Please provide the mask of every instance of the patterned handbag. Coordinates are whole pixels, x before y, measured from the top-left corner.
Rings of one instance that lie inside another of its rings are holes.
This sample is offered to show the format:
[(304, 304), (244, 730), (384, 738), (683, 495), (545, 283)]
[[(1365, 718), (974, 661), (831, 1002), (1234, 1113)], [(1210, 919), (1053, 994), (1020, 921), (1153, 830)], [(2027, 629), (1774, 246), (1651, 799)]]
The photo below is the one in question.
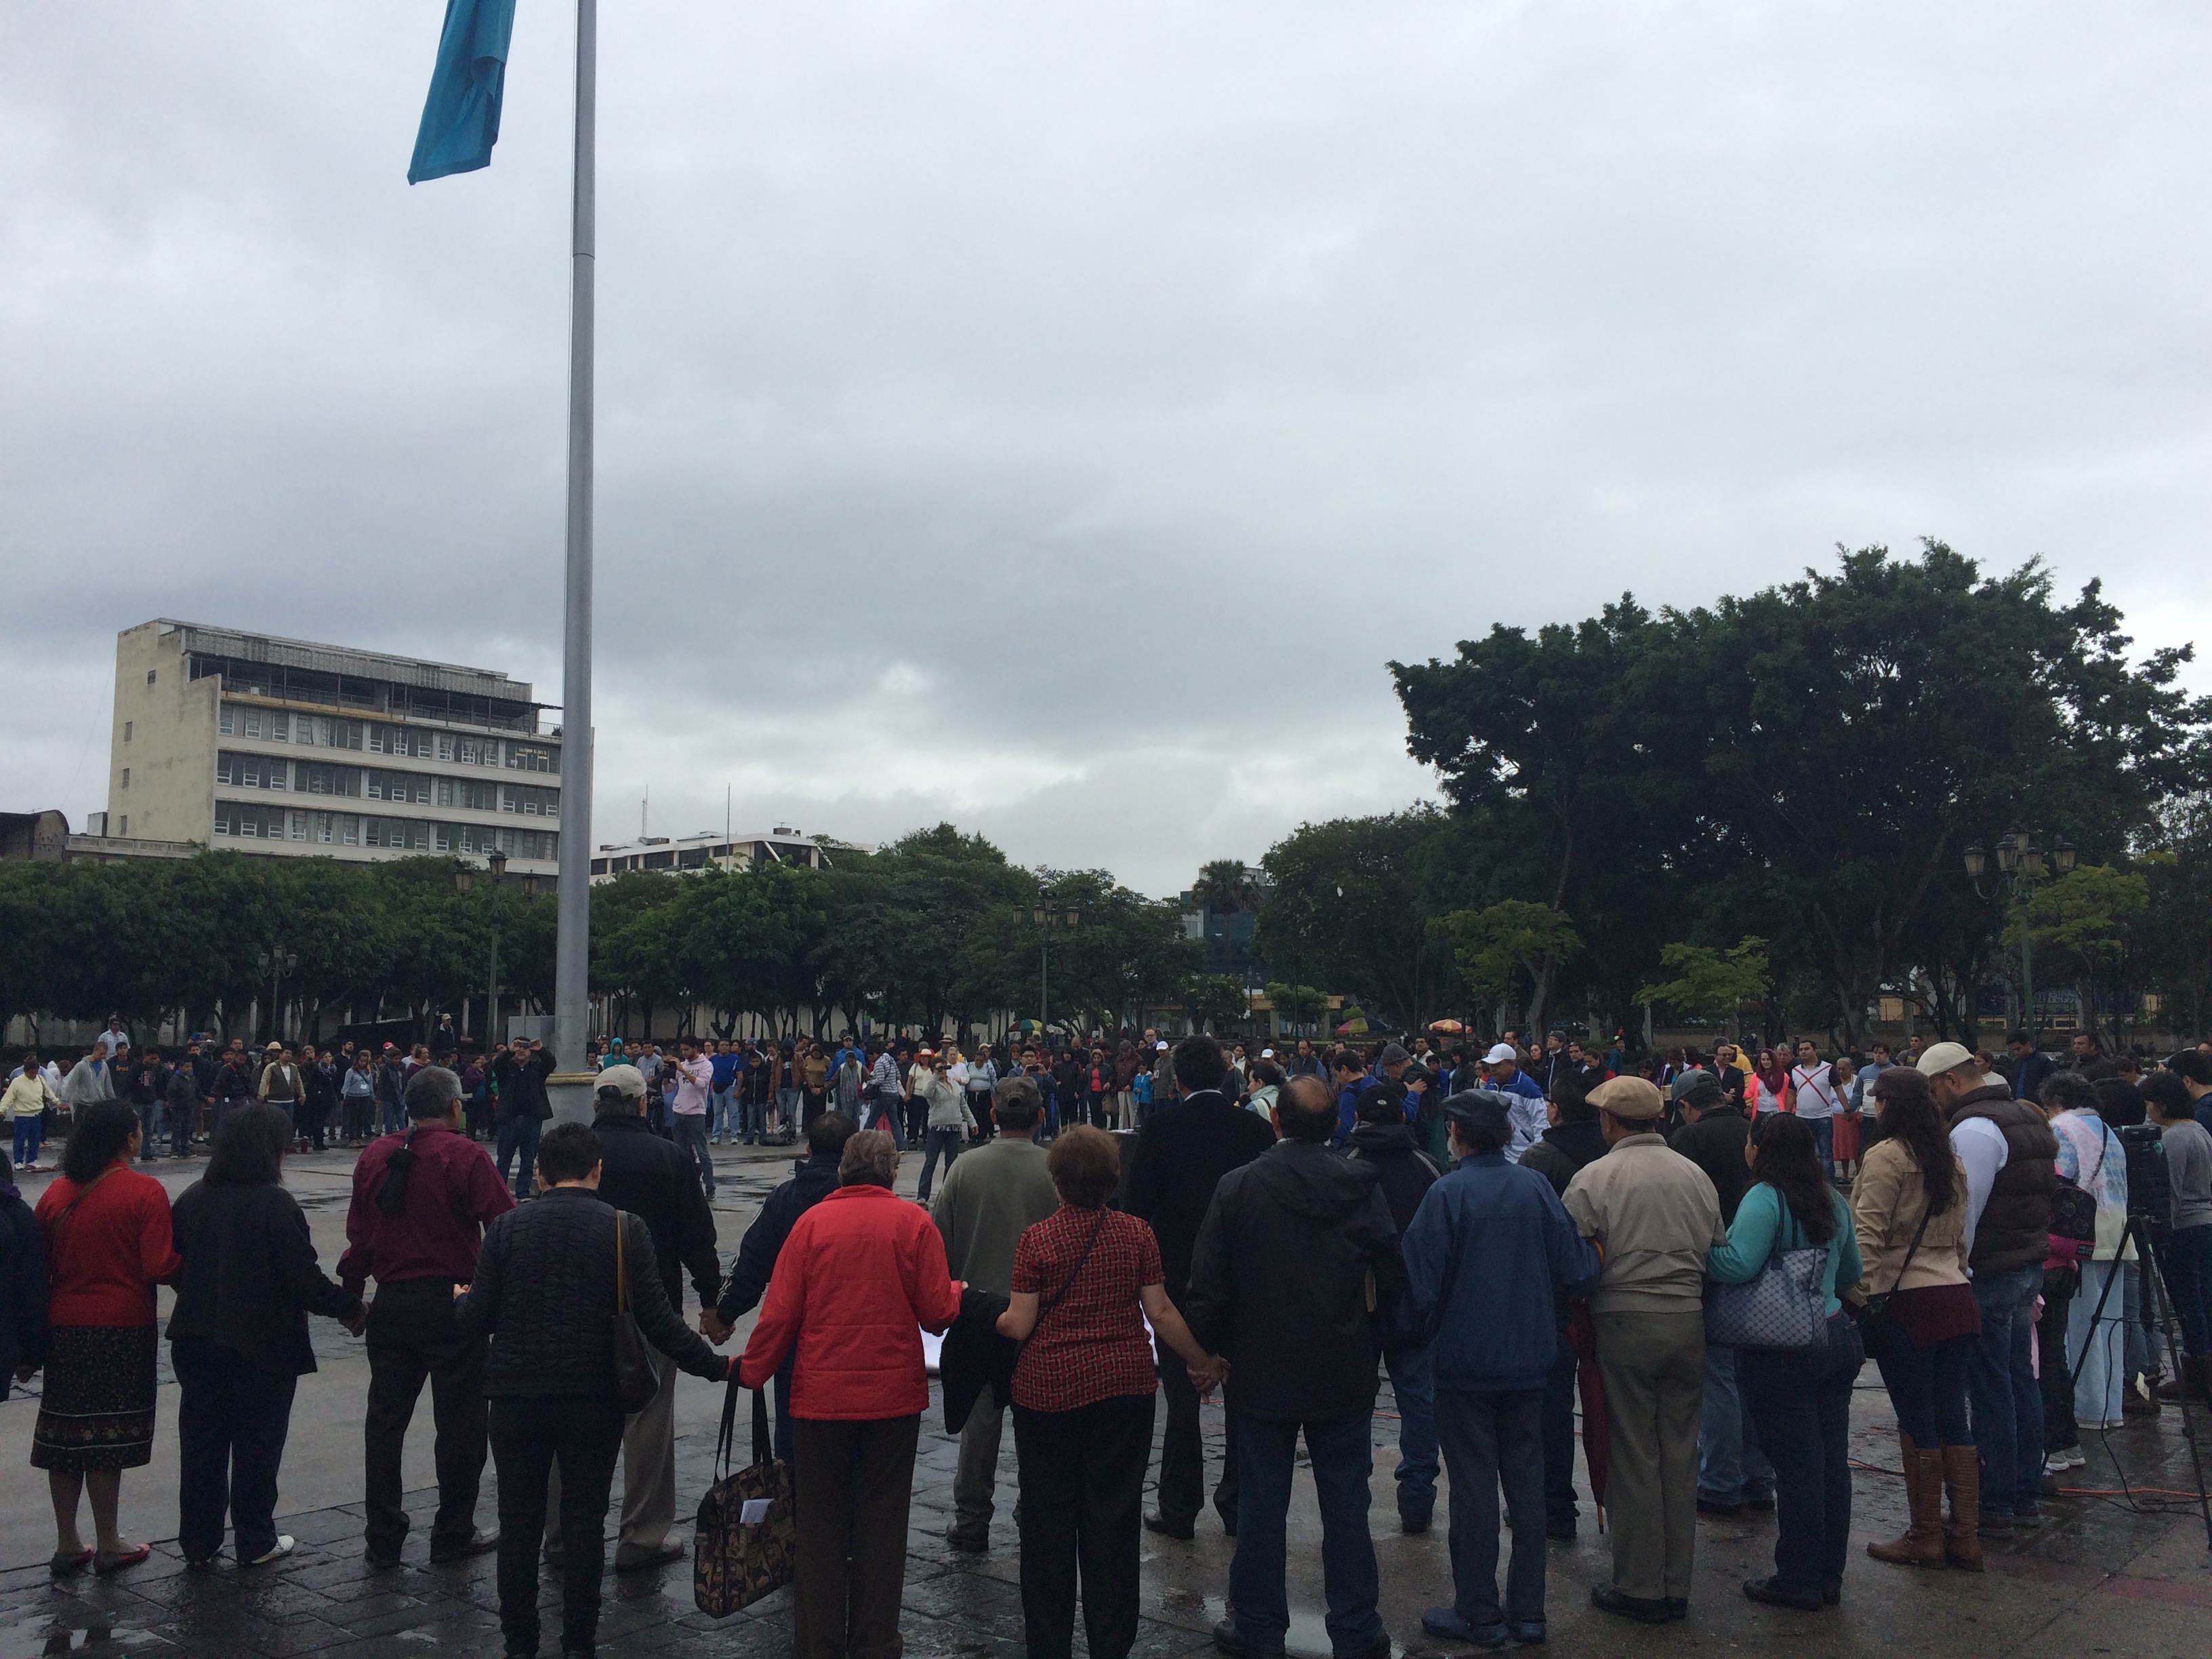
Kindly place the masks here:
[[(1827, 1340), (1826, 1305), (1826, 1245), (1802, 1245), (1797, 1248), (1772, 1249), (1758, 1275), (1747, 1283), (1733, 1285), (1708, 1284), (1704, 1310), (1707, 1341), (1710, 1345), (1804, 1353), (1824, 1350)], [(1785, 1207), (1778, 1244), (1790, 1234), (1804, 1237)]]
[[(749, 1606), (794, 1582), (796, 1554), (795, 1501), (792, 1468), (772, 1455), (765, 1390), (754, 1390), (753, 1463), (734, 1474), (723, 1473), (700, 1501), (693, 1546), (696, 1605), (710, 1616), (723, 1617)], [(722, 1413), (716, 1468), (726, 1472), (732, 1461), (739, 1383), (733, 1368)]]

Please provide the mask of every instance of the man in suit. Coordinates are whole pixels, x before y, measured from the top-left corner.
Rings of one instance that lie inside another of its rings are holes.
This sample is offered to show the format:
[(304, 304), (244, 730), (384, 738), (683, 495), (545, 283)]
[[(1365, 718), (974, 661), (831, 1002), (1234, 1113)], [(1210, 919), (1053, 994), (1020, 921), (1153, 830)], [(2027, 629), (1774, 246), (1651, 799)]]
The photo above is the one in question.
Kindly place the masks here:
[[(1267, 1152), (1277, 1139), (1268, 1121), (1232, 1104), (1222, 1089), (1230, 1068), (1217, 1040), (1200, 1033), (1186, 1039), (1173, 1050), (1173, 1073), (1181, 1097), (1169, 1108), (1157, 1108), (1139, 1130), (1123, 1197), (1126, 1209), (1151, 1225), (1159, 1246), (1167, 1293), (1182, 1309), (1197, 1233), (1221, 1176)], [(1158, 1511), (1144, 1516), (1146, 1528), (1169, 1536), (1189, 1540), (1203, 1501), (1204, 1459), (1198, 1419), (1198, 1395), (1184, 1364), (1170, 1354), (1158, 1367), (1168, 1411), (1161, 1451)], [(1236, 1534), (1238, 1486), (1234, 1419), (1224, 1437), (1224, 1467), (1212, 1501), (1226, 1533)]]

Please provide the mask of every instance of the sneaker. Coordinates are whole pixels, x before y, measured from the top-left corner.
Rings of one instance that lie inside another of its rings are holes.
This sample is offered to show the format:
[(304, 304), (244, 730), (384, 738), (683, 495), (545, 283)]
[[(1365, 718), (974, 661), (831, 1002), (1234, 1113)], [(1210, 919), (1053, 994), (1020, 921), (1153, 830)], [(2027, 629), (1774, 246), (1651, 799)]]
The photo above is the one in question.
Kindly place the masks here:
[(245, 1563), (248, 1566), (256, 1566), (272, 1563), (290, 1554), (295, 1547), (295, 1540), (290, 1535), (280, 1534), (270, 1549)]

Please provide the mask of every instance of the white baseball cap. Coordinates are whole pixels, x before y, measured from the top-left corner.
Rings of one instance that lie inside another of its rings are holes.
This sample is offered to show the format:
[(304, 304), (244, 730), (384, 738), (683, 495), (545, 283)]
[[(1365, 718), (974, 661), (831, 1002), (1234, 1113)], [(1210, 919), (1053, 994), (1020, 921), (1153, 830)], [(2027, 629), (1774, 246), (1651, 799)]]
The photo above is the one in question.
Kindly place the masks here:
[(1493, 1065), (1503, 1063), (1517, 1063), (1517, 1052), (1512, 1045), (1505, 1042), (1499, 1042), (1492, 1047), (1485, 1056), (1485, 1063)]
[(1975, 1054), (1963, 1044), (1948, 1041), (1936, 1043), (1926, 1049), (1917, 1061), (1917, 1069), (1924, 1076), (1931, 1078), (1974, 1062)]

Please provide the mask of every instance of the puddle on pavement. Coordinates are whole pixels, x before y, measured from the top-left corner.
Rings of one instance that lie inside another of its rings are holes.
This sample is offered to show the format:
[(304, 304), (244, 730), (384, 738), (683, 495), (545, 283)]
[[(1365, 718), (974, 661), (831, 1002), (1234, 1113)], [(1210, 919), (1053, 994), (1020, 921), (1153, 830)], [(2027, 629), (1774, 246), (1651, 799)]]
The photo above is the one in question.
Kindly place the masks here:
[(174, 1648), (173, 1643), (149, 1630), (126, 1624), (116, 1624), (79, 1611), (27, 1620), (0, 1628), (0, 1659), (39, 1659), (44, 1656), (141, 1654)]
[[(1285, 1652), (1289, 1659), (1331, 1659), (1333, 1648), (1322, 1613), (1293, 1609), (1291, 1613), (1289, 1628), (1285, 1637)], [(1207, 1620), (1217, 1622), (1228, 1614), (1225, 1598), (1208, 1595), (1202, 1599)], [(1394, 1638), (1392, 1649), (1393, 1659), (1405, 1659), (1405, 1650)]]

